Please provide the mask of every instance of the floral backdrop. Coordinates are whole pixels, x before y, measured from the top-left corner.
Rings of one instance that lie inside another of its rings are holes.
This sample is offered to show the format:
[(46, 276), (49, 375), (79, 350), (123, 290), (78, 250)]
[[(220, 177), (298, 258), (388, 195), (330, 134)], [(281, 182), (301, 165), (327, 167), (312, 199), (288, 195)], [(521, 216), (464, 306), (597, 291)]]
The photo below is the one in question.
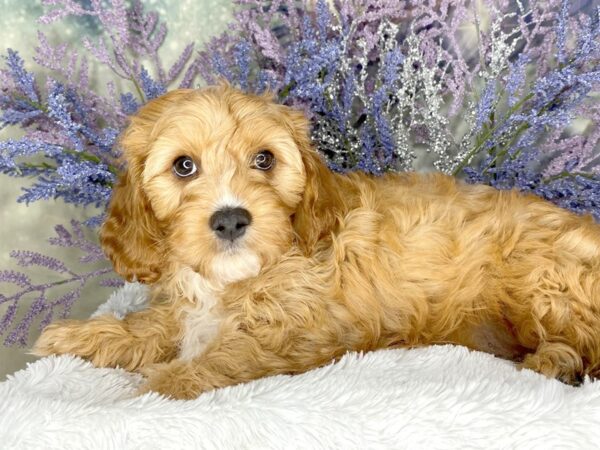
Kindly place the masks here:
[[(61, 224), (52, 228), (40, 220), (31, 236), (47, 236), (52, 248), (44, 253), (26, 248), (12, 249), (8, 256), (20, 269), (0, 268), (0, 336), (6, 346), (26, 346), (35, 332), (54, 319), (71, 315), (89, 285), (113, 288), (123, 283), (112, 273), (94, 237), (118, 174), (125, 169), (116, 139), (132, 113), (148, 101), (176, 87), (195, 87), (224, 80), (249, 92), (271, 91), (280, 102), (303, 110), (312, 122), (312, 139), (332, 170), (340, 172), (363, 170), (378, 177), (387, 171), (437, 170), (477, 183), (535, 194), (577, 214), (589, 214), (600, 220), (599, 102), (600, 10), (596, 1), (552, 0), (405, 0), (315, 0), (237, 0), (221, 13), (219, 26), (211, 30), (214, 37), (207, 41), (203, 21), (218, 22), (206, 11), (217, 8), (207, 3), (194, 22), (191, 3), (130, 0), (45, 0), (31, 9), (38, 33), (25, 52), (18, 47), (6, 49), (0, 69), (0, 126), (8, 130), (19, 128), (21, 134), (0, 140), (0, 173), (28, 182), (15, 200), (28, 204), (58, 200), (75, 207), (76, 213), (66, 212)], [(66, 261), (57, 256), (64, 250), (76, 252), (78, 259)]]
[[(28, 204), (16, 202), (24, 187), (31, 185), (31, 179), (0, 176), (0, 269), (18, 270), (19, 266), (9, 253), (15, 249), (25, 249), (53, 256), (63, 261), (70, 267), (76, 265), (81, 255), (73, 251), (50, 245), (46, 239), (52, 235), (54, 226), (69, 223), (72, 218), (81, 222), (98, 213), (93, 206), (84, 209), (65, 203), (61, 200)], [(38, 29), (44, 30), (51, 42), (68, 42), (76, 47), (82, 37), (99, 33), (98, 24), (92, 20), (71, 20), (58, 26), (38, 26), (37, 19), (45, 12), (41, 0), (0, 0), (0, 54), (5, 54), (6, 48), (16, 49), (26, 62), (26, 68), (39, 75), (44, 71), (31, 60), (35, 53)], [(231, 16), (232, 5), (229, 1), (211, 0), (148, 0), (143, 3), (156, 11), (169, 23), (170, 31), (160, 51), (166, 61), (170, 61), (191, 41), (202, 43), (223, 31)], [(72, 317), (87, 317), (112, 292), (112, 288), (90, 284), (81, 290), (81, 301), (73, 305)], [(25, 361), (33, 359), (25, 354), (27, 347), (0, 345), (0, 378), (24, 366)], [(110, 72), (98, 64), (93, 63), (94, 83), (101, 87), (110, 77)], [(0, 128), (0, 140), (19, 137), (23, 132), (15, 127)], [(35, 275), (39, 282), (55, 282), (54, 274), (40, 271)], [(14, 287), (5, 284), (0, 286), (0, 293), (5, 294), (15, 291)], [(23, 300), (24, 306), (31, 306), (36, 296), (31, 295)], [(29, 308), (24, 308), (18, 312), (17, 319), (23, 318)], [(0, 318), (4, 315), (9, 305), (0, 305)], [(101, 268), (105, 264), (99, 263), (92, 268)]]

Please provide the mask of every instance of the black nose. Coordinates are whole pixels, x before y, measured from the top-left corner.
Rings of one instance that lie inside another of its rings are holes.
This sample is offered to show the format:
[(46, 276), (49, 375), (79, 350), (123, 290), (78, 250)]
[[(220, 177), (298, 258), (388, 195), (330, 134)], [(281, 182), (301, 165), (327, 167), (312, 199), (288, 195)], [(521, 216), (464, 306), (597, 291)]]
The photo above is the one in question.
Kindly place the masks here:
[(211, 228), (219, 238), (232, 241), (240, 237), (245, 233), (246, 229), (251, 222), (252, 218), (250, 214), (246, 209), (240, 208), (224, 208), (214, 213), (211, 217), (209, 223)]

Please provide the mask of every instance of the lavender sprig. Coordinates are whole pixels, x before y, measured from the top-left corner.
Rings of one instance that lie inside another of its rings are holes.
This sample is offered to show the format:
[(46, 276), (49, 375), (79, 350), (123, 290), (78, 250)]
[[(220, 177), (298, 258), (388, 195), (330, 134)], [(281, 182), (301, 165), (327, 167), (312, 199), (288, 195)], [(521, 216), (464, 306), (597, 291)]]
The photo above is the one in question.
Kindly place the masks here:
[[(282, 102), (304, 109), (313, 121), (313, 137), (334, 170), (364, 170), (377, 174), (387, 170), (411, 170), (426, 163), (442, 171), (501, 188), (517, 188), (534, 193), (579, 213), (586, 211), (598, 215), (594, 201), (599, 159), (596, 145), (600, 134), (590, 130), (598, 128), (598, 112), (591, 113), (599, 83), (600, 29), (597, 10), (573, 14), (568, 0), (532, 1), (526, 10), (521, 3), (488, 3), (475, 7), (468, 1), (455, 2), (450, 9), (431, 1), (408, 6), (402, 2), (334, 2), (333, 7), (318, 1), (314, 10), (298, 8), (292, 0), (273, 3), (257, 0), (246, 0), (236, 17), (238, 34), (221, 35), (205, 52), (205, 59), (217, 62), (217, 72), (234, 84), (261, 91), (261, 75), (267, 71)], [(235, 47), (245, 42), (253, 43), (254, 67), (242, 74), (235, 60)], [(474, 22), (478, 44), (474, 52), (466, 53), (459, 31)], [(593, 123), (583, 135), (573, 136), (570, 128), (575, 118), (588, 117)], [(452, 116), (461, 111), (462, 134), (456, 133), (458, 126)], [(486, 13), (490, 26), (485, 30), (479, 17)], [(209, 81), (213, 75), (206, 69), (202, 74)], [(391, 55), (398, 55), (396, 64), (390, 61)], [(432, 154), (424, 158), (423, 150)]]
[[(62, 198), (66, 202), (84, 206), (90, 204), (103, 208), (107, 203), (117, 174), (122, 169), (116, 139), (126, 124), (127, 115), (134, 113), (141, 104), (162, 94), (185, 72), (184, 84), (191, 84), (196, 74), (186, 69), (187, 64), (191, 65), (194, 44), (188, 44), (169, 70), (165, 70), (158, 55), (158, 50), (164, 41), (168, 29), (156, 12), (146, 12), (140, 0), (135, 0), (129, 8), (124, 0), (113, 0), (106, 2), (94, 0), (84, 5), (68, 0), (43, 0), (50, 9), (39, 21), (43, 24), (50, 24), (70, 16), (87, 17), (97, 20), (105, 32), (96, 43), (86, 37), (83, 44), (99, 62), (112, 68), (114, 74), (126, 80), (132, 90), (116, 94), (113, 81), (107, 85), (109, 97), (100, 95), (89, 84), (89, 65), (87, 57), (66, 44), (52, 45), (43, 33), (38, 33), (39, 44), (34, 61), (49, 71), (44, 82), (39, 84), (17, 52), (9, 49), (5, 61), (6, 68), (0, 71), (0, 126), (18, 126), (24, 129), (24, 137), (17, 143), (13, 141), (0, 142), (0, 171), (9, 175), (35, 177), (32, 186), (26, 188), (18, 201), (31, 202), (44, 199)], [(154, 68), (154, 75), (140, 63), (147, 59)], [(99, 223), (94, 217), (89, 223)]]
[[(146, 12), (140, 1), (134, 1), (129, 8), (124, 0), (99, 1), (95, 0), (83, 5), (70, 0), (44, 0), (44, 4), (51, 8), (39, 21), (45, 25), (71, 16), (88, 17), (97, 20), (104, 32), (97, 42), (84, 37), (84, 45), (99, 62), (108, 65), (131, 89), (117, 94), (114, 81), (107, 83), (107, 95), (101, 95), (89, 83), (89, 62), (85, 55), (65, 43), (53, 45), (42, 31), (38, 33), (39, 44), (33, 60), (47, 71), (43, 80), (39, 80), (25, 68), (25, 63), (17, 52), (9, 49), (0, 69), (0, 127), (19, 126), (25, 131), (22, 139), (0, 141), (0, 171), (10, 176), (31, 177), (35, 180), (18, 200), (26, 202), (55, 198), (79, 205), (93, 204), (102, 210), (108, 202), (116, 176), (122, 168), (116, 138), (126, 124), (127, 115), (134, 113), (143, 103), (162, 94), (184, 73), (183, 83), (192, 84), (197, 71), (189, 69), (193, 52), (193, 44), (188, 44), (167, 72), (163, 67), (157, 51), (165, 40), (167, 29), (156, 12)], [(65, 318), (84, 286), (93, 280), (101, 280), (101, 285), (118, 286), (120, 281), (114, 278), (103, 280), (102, 276), (110, 272), (109, 265), (97, 244), (85, 239), (81, 223), (71, 222), (72, 232), (61, 226), (56, 227), (57, 237), (50, 239), (51, 244), (76, 249), (82, 252), (80, 263), (101, 263), (105, 268), (85, 271), (70, 268), (56, 258), (29, 251), (15, 251), (10, 254), (25, 269), (45, 269), (56, 276), (56, 281), (36, 284), (26, 274), (13, 271), (0, 271), (0, 282), (18, 287), (16, 294), (0, 294), (0, 304), (7, 304), (6, 311), (0, 323), (0, 334), (8, 333), (4, 343), (25, 345), (31, 325), (41, 316), (41, 327), (49, 323), (56, 314)], [(24, 318), (11, 328), (20, 305), (27, 299), (34, 299)], [(54, 289), (63, 286), (71, 288), (67, 293), (57, 298), (50, 297)], [(102, 213), (85, 221), (87, 226), (97, 226), (103, 219)], [(153, 74), (140, 63), (147, 59), (153, 68)]]
[[(0, 283), (10, 284), (18, 288), (14, 294), (0, 294), (0, 305), (7, 304), (6, 311), (0, 320), (0, 337), (5, 335), (4, 344), (26, 346), (34, 323), (39, 319), (39, 330), (49, 324), (55, 317), (66, 318), (74, 302), (79, 298), (81, 290), (93, 280), (100, 280), (100, 285), (104, 285), (102, 278), (113, 271), (108, 267), (90, 270), (70, 269), (61, 261), (53, 257), (30, 251), (13, 251), (10, 256), (15, 259), (18, 265), (25, 268), (33, 267), (37, 270), (44, 269), (56, 275), (56, 281), (35, 284), (27, 274), (11, 270), (0, 271)], [(105, 260), (102, 252), (98, 245), (85, 238), (81, 224), (75, 221), (71, 221), (72, 233), (60, 224), (55, 229), (57, 236), (49, 239), (50, 244), (79, 250), (85, 253), (78, 259), (82, 263), (92, 263)], [(22, 319), (15, 323), (17, 310), (25, 298), (33, 298), (33, 301)], [(70, 287), (67, 292), (55, 298), (49, 296), (58, 287)], [(120, 284), (113, 279), (107, 279), (109, 285), (115, 287)]]

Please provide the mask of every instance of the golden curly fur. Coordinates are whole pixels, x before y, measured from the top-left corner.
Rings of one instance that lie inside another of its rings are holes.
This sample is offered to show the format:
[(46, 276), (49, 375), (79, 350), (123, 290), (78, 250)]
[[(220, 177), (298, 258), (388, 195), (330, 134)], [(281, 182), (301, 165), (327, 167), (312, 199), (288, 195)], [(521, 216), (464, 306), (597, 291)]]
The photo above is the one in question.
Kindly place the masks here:
[[(467, 185), (443, 174), (392, 173), (378, 178), (359, 173), (340, 175), (329, 172), (309, 142), (308, 123), (301, 113), (273, 103), (268, 97), (246, 95), (225, 85), (201, 90), (178, 90), (150, 102), (133, 118), (121, 141), (128, 167), (115, 190), (101, 234), (102, 245), (120, 275), (153, 284), (153, 305), (147, 310), (131, 313), (122, 321), (108, 315), (84, 321), (67, 320), (48, 326), (35, 345), (35, 354), (71, 353), (88, 359), (98, 366), (119, 366), (146, 374), (145, 388), (177, 398), (192, 398), (204, 391), (269, 375), (298, 373), (325, 364), (350, 350), (368, 351), (384, 347), (407, 347), (440, 343), (455, 343), (517, 361), (521, 366), (570, 383), (600, 372), (600, 228), (588, 217), (579, 217), (538, 198), (484, 186)], [(224, 245), (209, 225), (211, 215), (222, 207), (243, 207), (253, 216), (245, 234), (232, 245)], [(200, 170), (190, 179), (177, 179), (172, 170), (173, 161), (184, 154), (193, 158)], [(257, 170), (251, 161), (261, 149), (270, 149), (277, 162), (270, 171)]]

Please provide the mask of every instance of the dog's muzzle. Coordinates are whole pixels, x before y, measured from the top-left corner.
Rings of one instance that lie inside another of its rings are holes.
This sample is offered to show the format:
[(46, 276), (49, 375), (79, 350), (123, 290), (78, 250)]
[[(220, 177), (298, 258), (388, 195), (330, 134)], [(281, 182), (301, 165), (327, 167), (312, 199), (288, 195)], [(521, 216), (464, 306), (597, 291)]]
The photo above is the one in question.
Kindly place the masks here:
[(252, 220), (252, 216), (246, 209), (237, 207), (235, 208), (224, 208), (217, 211), (212, 215), (209, 221), (209, 224), (211, 228), (220, 239), (227, 240), (232, 242), (242, 236), (246, 231)]

